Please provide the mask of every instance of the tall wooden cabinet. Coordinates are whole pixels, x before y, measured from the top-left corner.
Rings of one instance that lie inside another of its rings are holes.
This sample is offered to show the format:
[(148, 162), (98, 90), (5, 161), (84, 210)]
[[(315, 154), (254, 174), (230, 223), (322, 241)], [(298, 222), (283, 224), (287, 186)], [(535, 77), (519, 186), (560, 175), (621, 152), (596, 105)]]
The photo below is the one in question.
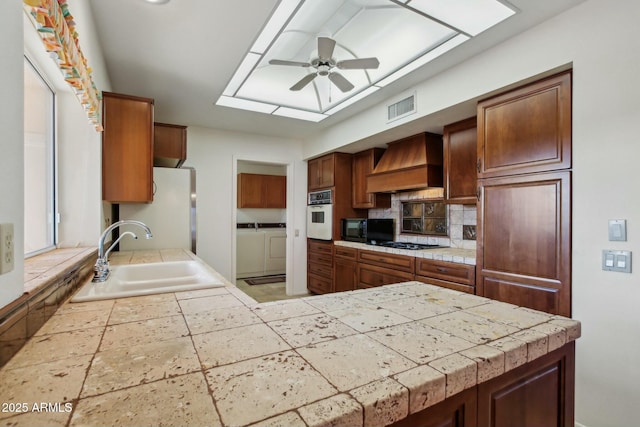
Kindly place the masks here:
[(115, 203), (149, 202), (153, 201), (153, 111), (154, 103), (152, 99), (124, 95), (107, 92), (103, 92), (103, 123), (104, 131), (102, 135), (102, 190), (103, 200)]
[(365, 208), (388, 208), (391, 204), (391, 195), (388, 193), (373, 193), (367, 192), (367, 175), (371, 174), (373, 170), (385, 151), (383, 148), (373, 148), (352, 155), (352, 207), (360, 209)]
[(477, 278), (477, 293), (487, 297), (564, 316), (571, 316), (571, 73), (563, 73), (480, 102), (478, 106), (478, 144), (479, 178)]
[(468, 119), (445, 126), (443, 134), (444, 166), (444, 196), (445, 203), (475, 205), (477, 201), (477, 136), (476, 117)]

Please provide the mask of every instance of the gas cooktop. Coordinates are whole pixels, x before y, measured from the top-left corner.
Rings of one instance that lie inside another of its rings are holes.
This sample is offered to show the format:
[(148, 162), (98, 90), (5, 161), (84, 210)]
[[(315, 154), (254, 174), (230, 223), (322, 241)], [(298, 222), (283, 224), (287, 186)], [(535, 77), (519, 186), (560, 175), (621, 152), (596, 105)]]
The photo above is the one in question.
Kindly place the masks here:
[(393, 248), (397, 249), (416, 250), (430, 249), (439, 248), (446, 248), (449, 246), (445, 246), (436, 244), (421, 244), (404, 242), (386, 241), (387, 242), (382, 242), (375, 244), (377, 246)]

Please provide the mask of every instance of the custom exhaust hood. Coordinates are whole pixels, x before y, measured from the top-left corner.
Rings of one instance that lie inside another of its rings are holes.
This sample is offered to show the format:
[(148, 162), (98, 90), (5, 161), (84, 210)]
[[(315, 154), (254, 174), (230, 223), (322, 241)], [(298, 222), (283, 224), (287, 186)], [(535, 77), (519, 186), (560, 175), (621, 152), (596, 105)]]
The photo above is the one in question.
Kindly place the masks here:
[(429, 133), (422, 133), (389, 144), (387, 149), (371, 174), (367, 175), (367, 192), (371, 193), (404, 191), (443, 186), (443, 144), (441, 135)]

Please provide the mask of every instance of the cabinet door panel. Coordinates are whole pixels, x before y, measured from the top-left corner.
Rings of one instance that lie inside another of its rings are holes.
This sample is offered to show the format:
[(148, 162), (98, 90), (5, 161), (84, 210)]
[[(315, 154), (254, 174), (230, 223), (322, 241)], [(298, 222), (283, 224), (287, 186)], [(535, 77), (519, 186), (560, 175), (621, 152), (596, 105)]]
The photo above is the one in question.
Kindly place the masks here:
[(492, 380), (478, 385), (478, 425), (505, 427), (515, 426), (524, 427), (574, 427), (574, 379), (575, 373), (574, 343), (571, 343), (540, 358)]
[(563, 73), (519, 88), (478, 103), (478, 157), (480, 161), (479, 178), (526, 173), (566, 169), (571, 167), (571, 73)]
[(356, 262), (351, 260), (336, 258), (334, 260), (334, 291), (337, 292), (352, 290), (356, 289), (357, 279), (357, 275)]
[(476, 204), (477, 176), (477, 136), (476, 117), (445, 126), (443, 138), (444, 152), (445, 201), (449, 203), (464, 204)]
[(423, 410), (410, 415), (406, 418), (391, 425), (393, 427), (475, 427), (477, 424), (476, 408), (477, 398), (476, 387), (466, 390), (449, 398), (442, 402)]
[(570, 273), (571, 269), (570, 246), (571, 239), (570, 232), (570, 172), (556, 172), (481, 180), (481, 199), (479, 204), (478, 251), (478, 294), (570, 317)]

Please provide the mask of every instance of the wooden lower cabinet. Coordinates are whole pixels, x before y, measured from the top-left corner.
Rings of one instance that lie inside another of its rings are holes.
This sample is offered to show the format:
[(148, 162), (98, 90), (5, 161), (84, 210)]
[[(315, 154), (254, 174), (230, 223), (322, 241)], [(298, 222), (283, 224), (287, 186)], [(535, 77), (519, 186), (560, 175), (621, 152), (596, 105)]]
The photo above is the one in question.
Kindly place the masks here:
[(477, 294), (486, 297), (554, 314), (571, 317), (571, 171), (530, 174), (480, 180), (480, 199), (478, 209)]
[(333, 279), (333, 242), (313, 239), (307, 239), (307, 287), (310, 292), (317, 294), (322, 294), (334, 292)]
[(457, 263), (427, 259), (416, 258), (416, 280), (472, 294), (475, 293), (475, 266)]
[(391, 425), (395, 427), (522, 427), (574, 427), (575, 355), (575, 343), (572, 342), (540, 358), (512, 370), (502, 375), (452, 396), (433, 406), (410, 415), (404, 419)]
[(358, 279), (357, 288), (367, 288), (414, 280), (415, 262), (415, 258), (407, 256), (374, 251), (360, 250), (358, 252), (357, 275)]
[(356, 289), (358, 281), (357, 266), (356, 260), (357, 258), (357, 249), (348, 247), (335, 246), (334, 251), (334, 266), (333, 270), (334, 274), (334, 291), (337, 292), (352, 290)]

